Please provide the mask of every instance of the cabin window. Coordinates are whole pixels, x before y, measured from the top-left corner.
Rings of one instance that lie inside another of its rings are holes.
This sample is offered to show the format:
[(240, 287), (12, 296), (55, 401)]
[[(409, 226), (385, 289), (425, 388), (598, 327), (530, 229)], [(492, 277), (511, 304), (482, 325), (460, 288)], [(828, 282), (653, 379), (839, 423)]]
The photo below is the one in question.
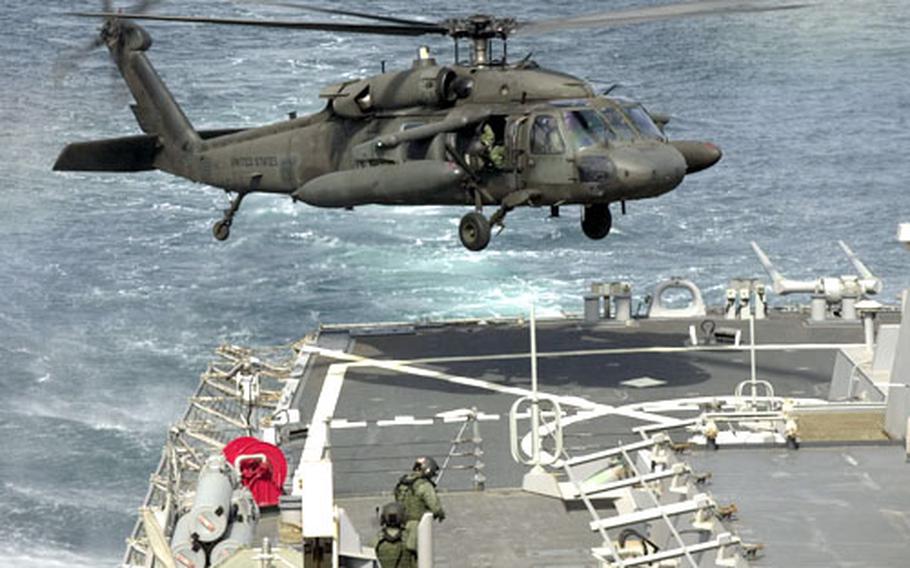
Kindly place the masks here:
[(535, 117), (532, 127), (530, 148), (532, 154), (562, 154), (565, 150), (565, 146), (559, 130), (558, 123), (555, 117), (551, 115), (539, 115)]

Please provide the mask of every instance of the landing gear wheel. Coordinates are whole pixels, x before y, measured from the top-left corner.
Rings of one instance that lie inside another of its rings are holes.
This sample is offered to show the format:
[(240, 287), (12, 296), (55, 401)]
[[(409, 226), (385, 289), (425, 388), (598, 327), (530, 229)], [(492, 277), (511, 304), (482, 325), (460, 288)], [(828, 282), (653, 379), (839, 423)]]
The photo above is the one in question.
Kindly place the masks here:
[(593, 204), (582, 208), (582, 214), (581, 225), (584, 233), (587, 237), (594, 240), (598, 240), (602, 239), (608, 235), (612, 227), (612, 216), (608, 204)]
[(229, 238), (230, 234), (230, 222), (221, 220), (216, 222), (213, 226), (213, 232), (214, 238), (220, 241), (224, 241)]
[(479, 251), (485, 249), (489, 243), (491, 235), (491, 229), (489, 221), (479, 212), (471, 212), (462, 217), (459, 228), (459, 236), (462, 243), (467, 249), (474, 251)]
[(224, 210), (224, 217), (215, 223), (212, 229), (214, 237), (219, 241), (223, 241), (229, 238), (230, 234), (230, 228), (234, 217), (237, 212), (246, 193), (238, 193), (236, 197), (232, 199), (229, 209)]

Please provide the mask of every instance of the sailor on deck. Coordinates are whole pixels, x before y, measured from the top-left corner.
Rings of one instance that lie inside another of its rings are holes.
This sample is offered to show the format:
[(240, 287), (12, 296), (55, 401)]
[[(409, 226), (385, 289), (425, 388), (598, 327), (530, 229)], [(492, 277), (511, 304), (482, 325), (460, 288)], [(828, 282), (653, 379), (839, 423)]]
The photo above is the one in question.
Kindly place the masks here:
[(412, 472), (401, 477), (395, 488), (395, 500), (404, 507), (406, 521), (405, 528), (407, 535), (407, 547), (416, 553), (417, 547), (417, 527), (426, 512), (432, 513), (434, 519), (441, 521), (445, 519), (445, 513), (437, 495), (434, 480), (439, 471), (438, 463), (431, 457), (420, 457), (415, 461)]
[(396, 501), (402, 504), (405, 509), (406, 518), (408, 522), (419, 522), (425, 513), (429, 512), (433, 514), (434, 519), (441, 521), (445, 519), (445, 514), (437, 495), (434, 479), (439, 471), (438, 463), (431, 457), (420, 457), (415, 461), (412, 472), (401, 477), (395, 489), (395, 495)]
[(405, 528), (405, 513), (404, 508), (399, 502), (392, 502), (383, 507), (380, 519), (382, 527), (376, 540), (375, 549), (376, 556), (381, 568), (413, 568), (417, 566), (415, 553), (407, 548), (406, 543), (408, 532)]

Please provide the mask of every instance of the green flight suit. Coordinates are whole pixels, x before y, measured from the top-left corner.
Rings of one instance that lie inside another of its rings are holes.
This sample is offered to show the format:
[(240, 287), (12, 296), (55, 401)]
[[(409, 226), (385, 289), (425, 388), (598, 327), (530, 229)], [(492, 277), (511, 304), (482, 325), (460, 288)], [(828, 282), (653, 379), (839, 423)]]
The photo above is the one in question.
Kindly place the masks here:
[(415, 472), (402, 476), (395, 489), (395, 499), (405, 507), (406, 520), (419, 522), (425, 513), (431, 512), (436, 519), (441, 520), (445, 519), (445, 514), (437, 495), (434, 482)]
[(494, 131), (490, 125), (486, 124), (483, 128), (481, 133), (480, 140), (485, 150), (487, 160), (494, 168), (502, 168), (505, 159), (504, 146), (496, 144)]
[(395, 489), (395, 499), (405, 508), (406, 528), (406, 544), (408, 549), (417, 552), (417, 526), (425, 513), (431, 512), (434, 518), (441, 521), (445, 519), (445, 513), (438, 498), (434, 483), (419, 473), (413, 472), (401, 477)]
[(381, 568), (416, 568), (417, 564), (415, 554), (406, 548), (407, 531), (397, 527), (384, 527), (378, 535), (374, 549)]

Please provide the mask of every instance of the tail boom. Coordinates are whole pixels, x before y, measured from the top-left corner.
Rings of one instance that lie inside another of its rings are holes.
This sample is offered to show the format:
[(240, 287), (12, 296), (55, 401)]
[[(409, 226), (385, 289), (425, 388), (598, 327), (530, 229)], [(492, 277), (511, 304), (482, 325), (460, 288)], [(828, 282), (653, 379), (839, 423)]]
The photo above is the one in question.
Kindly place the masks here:
[(141, 128), (148, 134), (158, 137), (162, 144), (165, 155), (175, 161), (176, 169), (183, 170), (190, 166), (186, 162), (187, 157), (200, 149), (204, 143), (148, 59), (145, 53), (152, 44), (151, 38), (145, 30), (136, 24), (123, 19), (109, 18), (102, 29), (102, 37), (136, 102), (133, 108)]

